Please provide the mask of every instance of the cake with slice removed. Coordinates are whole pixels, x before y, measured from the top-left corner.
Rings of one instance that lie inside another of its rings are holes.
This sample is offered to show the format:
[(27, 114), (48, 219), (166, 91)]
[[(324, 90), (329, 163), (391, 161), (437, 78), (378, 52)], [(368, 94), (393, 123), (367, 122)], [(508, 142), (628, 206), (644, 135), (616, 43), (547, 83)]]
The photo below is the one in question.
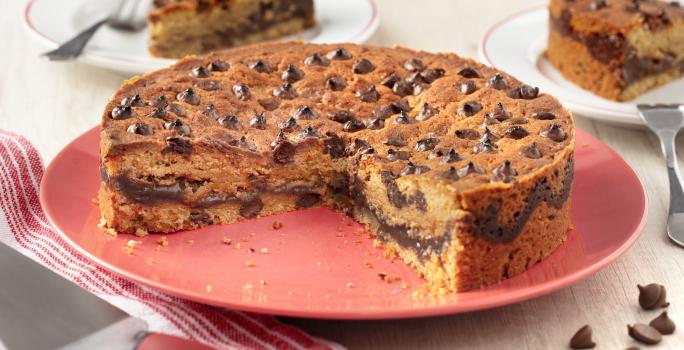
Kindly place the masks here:
[(434, 54), (402, 48), (384, 48), (346, 44), (320, 45), (296, 43), (281, 43), (244, 47), (200, 57), (187, 57), (173, 66), (127, 81), (106, 106), (101, 123), (101, 184), (99, 200), (104, 226), (111, 230), (141, 234), (178, 231), (324, 205), (346, 213), (367, 227), (368, 233), (425, 277), (432, 292), (440, 293), (473, 289), (518, 274), (552, 253), (563, 242), (570, 227), (570, 194), (573, 176), (574, 126), (571, 114), (555, 99), (507, 74), (450, 53)]

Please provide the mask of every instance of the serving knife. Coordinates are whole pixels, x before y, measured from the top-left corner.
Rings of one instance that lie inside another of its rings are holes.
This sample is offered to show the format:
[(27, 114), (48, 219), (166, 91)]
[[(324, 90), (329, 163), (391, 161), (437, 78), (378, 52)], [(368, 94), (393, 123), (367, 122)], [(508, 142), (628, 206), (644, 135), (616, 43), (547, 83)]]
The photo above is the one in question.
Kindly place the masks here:
[(28, 258), (4, 244), (0, 243), (0, 350), (30, 350), (53, 349), (73, 350), (90, 349), (132, 350), (181, 349), (204, 350), (213, 349), (199, 343), (168, 335), (148, 332), (146, 322), (128, 314)]

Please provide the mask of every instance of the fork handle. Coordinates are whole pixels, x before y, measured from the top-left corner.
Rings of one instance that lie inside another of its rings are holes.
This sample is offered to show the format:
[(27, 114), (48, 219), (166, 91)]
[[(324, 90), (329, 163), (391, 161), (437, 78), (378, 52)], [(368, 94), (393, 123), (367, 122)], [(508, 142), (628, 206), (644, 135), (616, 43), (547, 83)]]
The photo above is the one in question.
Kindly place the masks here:
[(95, 33), (103, 24), (107, 23), (108, 19), (102, 19), (89, 27), (70, 40), (61, 45), (56, 49), (45, 53), (42, 55), (47, 57), (52, 61), (61, 61), (74, 59), (80, 56), (85, 46)]
[(666, 159), (670, 189), (670, 213), (679, 212), (684, 212), (684, 192), (682, 184), (682, 178), (677, 164), (677, 160), (675, 148), (675, 138), (678, 131), (672, 130), (662, 130), (656, 133), (658, 134), (660, 140), (662, 151)]

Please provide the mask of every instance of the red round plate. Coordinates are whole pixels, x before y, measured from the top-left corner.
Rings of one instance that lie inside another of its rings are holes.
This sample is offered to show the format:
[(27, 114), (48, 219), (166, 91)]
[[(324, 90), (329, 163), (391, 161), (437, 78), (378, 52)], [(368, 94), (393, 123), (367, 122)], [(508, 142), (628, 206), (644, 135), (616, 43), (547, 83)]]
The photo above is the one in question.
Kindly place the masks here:
[[(400, 260), (392, 261), (383, 257), (381, 248), (375, 247), (360, 226), (345, 216), (325, 208), (305, 210), (227, 225), (166, 235), (169, 245), (161, 247), (157, 242), (161, 235), (151, 235), (141, 238), (130, 235), (111, 236), (98, 229), (99, 211), (94, 201), (99, 184), (99, 131), (95, 128), (82, 135), (62, 150), (46, 170), (41, 189), (41, 203), (52, 223), (75, 248), (104, 267), (122, 276), (180, 297), (204, 303), (254, 312), (303, 317), (339, 319), (375, 319), (429, 316), (471, 311), (518, 302), (558, 290), (603, 268), (627, 250), (637, 238), (646, 218), (646, 195), (639, 178), (623, 159), (601, 141), (578, 130), (572, 212), (575, 229), (569, 233), (568, 241), (548, 258), (521, 275), (484, 289), (438, 297), (417, 297), (412, 293), (423, 281)], [(131, 252), (124, 248), (129, 240), (137, 240), (142, 243)], [(378, 277), (383, 272), (402, 280), (389, 283)], [(283, 223), (281, 229), (273, 229), (275, 221)], [(225, 237), (231, 244), (223, 243)]]

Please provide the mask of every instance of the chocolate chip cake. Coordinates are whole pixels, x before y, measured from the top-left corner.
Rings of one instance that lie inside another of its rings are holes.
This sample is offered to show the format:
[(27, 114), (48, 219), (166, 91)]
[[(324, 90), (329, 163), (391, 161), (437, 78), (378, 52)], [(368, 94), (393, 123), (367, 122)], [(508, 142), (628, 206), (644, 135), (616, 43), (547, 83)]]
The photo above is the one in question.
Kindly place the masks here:
[(195, 54), (273, 39), (298, 32), (305, 28), (309, 28), (315, 25), (313, 0), (154, 0), (154, 6), (148, 17), (150, 32), (149, 52), (154, 56), (172, 58), (180, 58), (188, 55)]
[(550, 0), (550, 21), (547, 56), (554, 66), (569, 80), (585, 89), (605, 98), (618, 101), (625, 101), (633, 99), (645, 92), (680, 77), (684, 74), (684, 11), (677, 2), (667, 2), (655, 0)]
[(402, 48), (384, 48), (346, 44), (324, 45), (282, 43), (245, 47), (197, 58), (186, 58), (171, 67), (128, 80), (106, 106), (102, 120), (101, 143), (101, 188), (98, 197), (105, 227), (121, 232), (168, 232), (236, 221), (322, 205), (343, 211), (365, 225), (370, 234), (422, 274), (433, 292), (467, 291), (522, 272), (554, 251), (564, 240), (570, 227), (570, 194), (573, 175), (574, 124), (570, 113), (554, 98), (499, 71), (450, 53), (434, 54)]

